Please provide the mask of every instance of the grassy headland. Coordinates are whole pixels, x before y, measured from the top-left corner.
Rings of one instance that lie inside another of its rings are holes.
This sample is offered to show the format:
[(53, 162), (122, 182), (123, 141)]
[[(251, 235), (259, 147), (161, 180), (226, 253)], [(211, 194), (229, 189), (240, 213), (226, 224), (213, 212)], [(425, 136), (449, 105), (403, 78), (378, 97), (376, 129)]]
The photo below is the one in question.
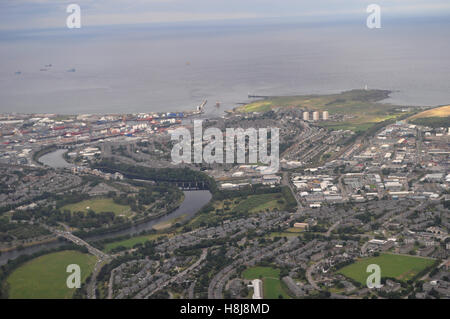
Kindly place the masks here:
[(326, 121), (319, 121), (318, 125), (332, 129), (348, 129), (357, 132), (366, 130), (376, 124), (389, 119), (394, 119), (405, 115), (400, 106), (379, 102), (389, 97), (390, 91), (386, 90), (350, 90), (338, 94), (318, 95), (278, 96), (271, 97), (245, 105), (238, 107), (234, 111), (244, 113), (253, 112), (263, 112), (279, 108), (299, 108), (306, 111), (328, 111), (330, 115), (330, 120)]

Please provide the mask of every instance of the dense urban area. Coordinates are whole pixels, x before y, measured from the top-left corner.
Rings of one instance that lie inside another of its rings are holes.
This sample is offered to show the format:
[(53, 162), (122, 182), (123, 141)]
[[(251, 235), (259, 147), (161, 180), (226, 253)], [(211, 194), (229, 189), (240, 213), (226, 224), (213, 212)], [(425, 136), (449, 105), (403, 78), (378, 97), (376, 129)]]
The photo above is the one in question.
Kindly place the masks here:
[[(1, 296), (5, 298), (95, 298), (100, 299), (151, 298), (266, 299), (317, 298), (400, 298), (437, 299), (450, 297), (449, 255), (450, 159), (449, 107), (421, 107), (385, 105), (377, 102), (388, 96), (388, 91), (357, 90), (329, 96), (262, 98), (216, 117), (206, 117), (203, 113), (206, 101), (193, 112), (101, 115), (0, 114), (0, 270)], [(181, 127), (193, 130), (193, 119), (203, 119), (203, 129), (214, 127), (224, 132), (228, 128), (279, 128), (279, 172), (267, 174), (264, 163), (186, 163), (175, 165), (171, 160), (171, 131)], [(81, 266), (82, 285), (79, 290), (66, 287), (68, 264), (77, 264)], [(369, 289), (367, 265), (377, 264), (381, 271), (381, 286)]]

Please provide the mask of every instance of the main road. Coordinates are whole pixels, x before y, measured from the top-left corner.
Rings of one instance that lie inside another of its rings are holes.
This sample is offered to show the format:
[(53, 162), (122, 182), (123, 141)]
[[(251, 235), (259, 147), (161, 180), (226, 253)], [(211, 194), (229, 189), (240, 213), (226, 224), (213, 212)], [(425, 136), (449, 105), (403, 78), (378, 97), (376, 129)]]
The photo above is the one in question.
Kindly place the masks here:
[(297, 213), (301, 213), (303, 207), (298, 196), (297, 192), (293, 189), (292, 185), (289, 180), (289, 173), (287, 172), (283, 172), (282, 179), (282, 184), (288, 186), (297, 203)]

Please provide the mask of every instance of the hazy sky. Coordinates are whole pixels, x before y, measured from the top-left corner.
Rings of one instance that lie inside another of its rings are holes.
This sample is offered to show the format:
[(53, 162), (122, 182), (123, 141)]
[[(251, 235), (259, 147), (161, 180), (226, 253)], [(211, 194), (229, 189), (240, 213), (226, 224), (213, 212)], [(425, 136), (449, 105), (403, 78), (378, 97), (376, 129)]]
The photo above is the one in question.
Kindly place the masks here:
[(82, 10), (82, 25), (85, 26), (166, 22), (207, 21), (237, 19), (245, 19), (282, 17), (298, 17), (305, 20), (330, 19), (341, 19), (351, 16), (363, 19), (367, 16), (365, 9), (371, 3), (379, 4), (385, 16), (435, 16), (450, 15), (450, 0), (306, 0), (160, 0), (0, 0), (0, 30), (36, 29), (43, 28), (65, 27), (67, 15), (66, 10), (68, 4), (74, 3), (79, 4)]

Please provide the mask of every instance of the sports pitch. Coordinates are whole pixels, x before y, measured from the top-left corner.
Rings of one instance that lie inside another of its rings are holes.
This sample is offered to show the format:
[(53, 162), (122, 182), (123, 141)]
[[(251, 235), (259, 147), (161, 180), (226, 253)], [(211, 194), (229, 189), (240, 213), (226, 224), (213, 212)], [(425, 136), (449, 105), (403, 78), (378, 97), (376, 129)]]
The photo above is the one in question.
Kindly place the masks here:
[(263, 282), (263, 299), (278, 299), (280, 295), (285, 299), (289, 299), (290, 298), (289, 294), (285, 291), (279, 278), (280, 270), (270, 267), (265, 267), (255, 266), (257, 267), (248, 268), (242, 273), (242, 277), (249, 280), (262, 278)]
[(27, 262), (12, 272), (12, 274), (6, 279), (9, 286), (9, 299), (60, 299), (71, 298), (76, 289), (69, 289), (66, 283), (67, 277), (71, 274), (66, 272), (66, 269), (69, 264), (78, 264), (81, 269), (81, 282), (84, 282), (93, 270), (97, 257), (72, 250), (52, 253), (38, 257)]
[(341, 269), (338, 272), (364, 285), (366, 284), (366, 280), (370, 273), (366, 272), (367, 266), (371, 264), (376, 264), (380, 266), (381, 272), (381, 277), (395, 278), (401, 281), (407, 281), (414, 278), (417, 274), (434, 263), (434, 259), (410, 256), (403, 255), (389, 254), (386, 253), (376, 257), (365, 258), (357, 260), (356, 262)]

